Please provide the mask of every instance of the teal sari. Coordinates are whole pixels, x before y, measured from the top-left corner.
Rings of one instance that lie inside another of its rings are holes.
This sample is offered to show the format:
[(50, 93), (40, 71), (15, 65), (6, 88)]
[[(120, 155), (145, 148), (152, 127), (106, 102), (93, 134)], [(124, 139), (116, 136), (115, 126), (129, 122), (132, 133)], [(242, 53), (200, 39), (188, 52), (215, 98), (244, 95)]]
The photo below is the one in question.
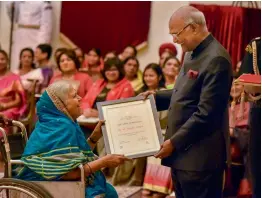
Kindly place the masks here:
[[(29, 139), (25, 149), (21, 160), (24, 162), (25, 166), (21, 167), (17, 167), (14, 171), (16, 174), (16, 178), (31, 181), (57, 181), (61, 180), (62, 176), (76, 168), (81, 164), (87, 163), (96, 159), (96, 157), (91, 150), (79, 125), (73, 121), (68, 113), (65, 109), (63, 104), (60, 99), (56, 97), (52, 90), (47, 90), (42, 95), (37, 105), (37, 114), (39, 119), (34, 130)], [(109, 198), (117, 198), (118, 196), (114, 188), (110, 184), (106, 183), (106, 179), (101, 171), (97, 171), (86, 178), (86, 184), (85, 197), (88, 198), (99, 196)]]

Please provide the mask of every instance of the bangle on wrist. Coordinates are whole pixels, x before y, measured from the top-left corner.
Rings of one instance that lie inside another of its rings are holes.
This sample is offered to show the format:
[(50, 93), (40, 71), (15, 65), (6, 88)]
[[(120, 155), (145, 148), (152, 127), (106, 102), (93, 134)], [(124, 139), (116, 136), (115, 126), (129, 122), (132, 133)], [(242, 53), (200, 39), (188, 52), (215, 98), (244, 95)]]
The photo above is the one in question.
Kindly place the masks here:
[(86, 162), (87, 167), (88, 165), (89, 171), (90, 176), (93, 172), (89, 164), (87, 163)]

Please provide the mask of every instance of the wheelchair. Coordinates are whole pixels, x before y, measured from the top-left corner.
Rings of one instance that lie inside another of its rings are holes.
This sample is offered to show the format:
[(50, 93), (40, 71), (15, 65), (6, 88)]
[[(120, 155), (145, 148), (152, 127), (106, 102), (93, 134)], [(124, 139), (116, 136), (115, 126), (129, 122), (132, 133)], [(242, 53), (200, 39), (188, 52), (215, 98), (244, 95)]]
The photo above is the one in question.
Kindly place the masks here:
[(28, 135), (25, 126), (21, 122), (13, 120), (6, 120), (0, 119), (0, 123), (4, 124), (4, 126), (18, 127), (19, 131), (15, 134), (6, 134), (6, 128), (0, 127), (0, 134), (2, 134), (1, 142), (0, 146), (1, 152), (5, 165), (5, 169), (4, 178), (0, 179), (0, 197), (7, 198), (29, 198), (27, 197), (36, 198), (85, 198), (85, 181), (84, 170), (82, 165), (78, 166), (81, 172), (81, 179), (78, 181), (25, 181), (17, 179), (12, 178), (12, 166), (17, 165), (23, 165), (23, 163), (20, 159), (22, 155), (23, 151), (28, 140)]

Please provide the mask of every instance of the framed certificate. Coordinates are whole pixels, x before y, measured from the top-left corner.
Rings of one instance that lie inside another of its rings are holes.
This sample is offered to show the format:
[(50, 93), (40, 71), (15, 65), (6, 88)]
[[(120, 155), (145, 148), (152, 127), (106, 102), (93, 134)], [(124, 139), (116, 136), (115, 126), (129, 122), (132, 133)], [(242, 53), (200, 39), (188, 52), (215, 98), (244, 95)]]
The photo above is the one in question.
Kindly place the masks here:
[(160, 150), (160, 146), (163, 142), (163, 138), (160, 126), (159, 119), (156, 108), (155, 103), (153, 96), (149, 96), (146, 100), (143, 100), (143, 97), (136, 97), (112, 101), (98, 102), (97, 105), (99, 113), (99, 118), (106, 121), (102, 128), (103, 135), (105, 144), (106, 153), (111, 154), (123, 154), (129, 158), (137, 158), (141, 157), (150, 156), (154, 154)]

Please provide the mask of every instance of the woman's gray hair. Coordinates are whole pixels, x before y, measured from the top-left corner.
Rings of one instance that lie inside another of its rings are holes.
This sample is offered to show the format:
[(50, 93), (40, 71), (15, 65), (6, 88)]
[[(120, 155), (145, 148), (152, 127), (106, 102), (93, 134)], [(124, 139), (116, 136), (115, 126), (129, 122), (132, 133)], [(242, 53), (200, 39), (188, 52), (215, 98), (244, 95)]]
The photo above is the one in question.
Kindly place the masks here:
[(53, 90), (51, 91), (61, 100), (62, 100), (63, 103), (65, 103), (67, 98), (68, 98), (68, 96), (70, 89), (70, 88), (74, 87), (72, 85), (72, 81), (68, 80), (59, 80), (55, 82), (50, 85), (47, 89)]

